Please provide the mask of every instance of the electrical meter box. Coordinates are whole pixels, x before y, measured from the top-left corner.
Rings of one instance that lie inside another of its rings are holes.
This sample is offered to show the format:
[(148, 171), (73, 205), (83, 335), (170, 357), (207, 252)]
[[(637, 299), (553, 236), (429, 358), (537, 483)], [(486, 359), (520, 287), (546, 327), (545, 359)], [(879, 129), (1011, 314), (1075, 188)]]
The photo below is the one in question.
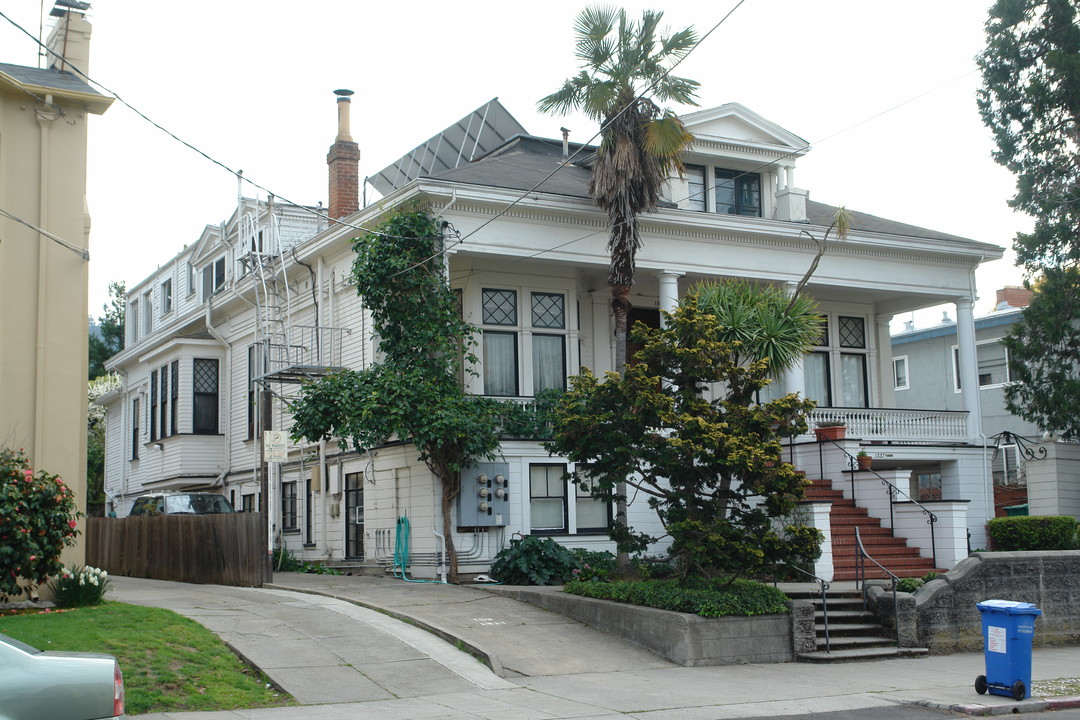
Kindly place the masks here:
[(458, 498), (458, 525), (464, 527), (483, 527), (506, 526), (509, 521), (509, 490), (508, 483), (509, 463), (490, 462), (492, 463), (480, 463), (474, 467), (463, 469), (461, 475), (461, 493)]

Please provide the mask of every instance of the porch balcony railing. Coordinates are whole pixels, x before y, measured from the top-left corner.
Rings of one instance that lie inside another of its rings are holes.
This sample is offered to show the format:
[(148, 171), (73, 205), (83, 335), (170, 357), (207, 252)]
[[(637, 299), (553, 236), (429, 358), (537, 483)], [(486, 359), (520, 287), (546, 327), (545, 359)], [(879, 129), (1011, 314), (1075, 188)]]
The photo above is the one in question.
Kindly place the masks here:
[(968, 441), (967, 420), (968, 413), (964, 411), (918, 410), (878, 408), (839, 408), (819, 407), (811, 412), (808, 419), (811, 430), (816, 424), (840, 422), (847, 426), (848, 435), (866, 440), (887, 440), (903, 442), (933, 442), (942, 443)]

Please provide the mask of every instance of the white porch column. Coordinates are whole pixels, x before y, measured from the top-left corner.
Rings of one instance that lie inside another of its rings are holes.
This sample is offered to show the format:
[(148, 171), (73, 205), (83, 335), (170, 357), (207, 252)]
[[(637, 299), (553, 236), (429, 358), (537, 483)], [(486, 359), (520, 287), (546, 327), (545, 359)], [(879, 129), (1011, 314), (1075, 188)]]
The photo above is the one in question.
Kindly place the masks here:
[[(679, 299), (678, 280), (683, 274), (671, 271), (663, 271), (657, 275), (659, 287), (659, 297), (660, 309), (668, 313), (673, 313), (677, 307)], [(662, 315), (661, 318), (661, 326), (666, 328), (666, 323)]]
[[(804, 398), (806, 397), (804, 364), (801, 357), (794, 365), (785, 372), (781, 380), (783, 385), (783, 390), (785, 394), (797, 393)], [(786, 285), (786, 291), (789, 296), (793, 295), (798, 285), (798, 282), (788, 282)]]
[(973, 439), (982, 436), (982, 427), (980, 393), (979, 388), (972, 298), (962, 297), (955, 301), (957, 320), (957, 336), (960, 383), (964, 410), (968, 413), (967, 428), (969, 437)]
[(876, 397), (871, 397), (871, 406), (892, 408), (896, 407), (894, 378), (893, 374), (890, 324), (893, 316), (889, 314), (877, 314), (875, 318), (875, 347), (871, 353), (872, 365), (876, 370), (877, 378), (871, 385), (876, 389)]

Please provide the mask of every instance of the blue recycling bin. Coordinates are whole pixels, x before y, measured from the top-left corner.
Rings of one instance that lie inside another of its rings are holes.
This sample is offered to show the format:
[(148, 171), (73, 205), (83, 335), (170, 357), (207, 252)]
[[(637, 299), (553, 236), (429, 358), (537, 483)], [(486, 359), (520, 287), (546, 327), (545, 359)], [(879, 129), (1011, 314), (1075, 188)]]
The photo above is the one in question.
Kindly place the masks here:
[(1035, 618), (1043, 613), (1034, 604), (1001, 600), (987, 600), (977, 604), (982, 620), (986, 674), (978, 676), (975, 681), (975, 689), (978, 694), (992, 693), (1009, 697), (1019, 701), (1028, 696), (1031, 683), (1032, 646)]

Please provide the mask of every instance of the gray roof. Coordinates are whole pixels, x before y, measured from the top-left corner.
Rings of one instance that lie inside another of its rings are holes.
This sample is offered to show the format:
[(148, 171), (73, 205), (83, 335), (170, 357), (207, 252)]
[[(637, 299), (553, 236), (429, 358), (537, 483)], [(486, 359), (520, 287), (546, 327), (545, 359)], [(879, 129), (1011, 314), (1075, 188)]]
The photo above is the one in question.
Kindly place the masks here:
[[(592, 169), (578, 165), (589, 160), (596, 148), (573, 143), (569, 145), (570, 157), (580, 150), (574, 163), (561, 167), (565, 161), (561, 141), (526, 135), (518, 135), (487, 155), (455, 169), (424, 176), (453, 182), (523, 191), (530, 191), (543, 180), (537, 192), (588, 199), (587, 184)], [(939, 240), (969, 242), (966, 238), (877, 217), (869, 214), (849, 210), (852, 216), (852, 229), (861, 232), (883, 233)], [(826, 227), (830, 225), (838, 207), (807, 200), (808, 223)]]
[(69, 72), (60, 72), (54, 68), (42, 69), (4, 63), (0, 63), (0, 72), (23, 84), (51, 88), (64, 92), (96, 95), (106, 97), (100, 93), (76, 75)]
[[(852, 217), (852, 229), (862, 232), (876, 232), (925, 238), (969, 242), (968, 238), (944, 233), (912, 225), (889, 220), (865, 213), (848, 210)], [(832, 222), (838, 207), (807, 200), (807, 212), (809, 223), (828, 227)]]
[[(518, 135), (496, 150), (469, 164), (430, 176), (438, 179), (469, 184), (525, 191), (532, 189), (543, 180), (538, 192), (588, 199), (587, 184), (592, 170), (572, 164), (563, 166), (562, 142), (525, 135)], [(570, 156), (581, 148), (581, 144), (570, 144)], [(587, 149), (577, 157), (582, 157), (591, 150)]]

